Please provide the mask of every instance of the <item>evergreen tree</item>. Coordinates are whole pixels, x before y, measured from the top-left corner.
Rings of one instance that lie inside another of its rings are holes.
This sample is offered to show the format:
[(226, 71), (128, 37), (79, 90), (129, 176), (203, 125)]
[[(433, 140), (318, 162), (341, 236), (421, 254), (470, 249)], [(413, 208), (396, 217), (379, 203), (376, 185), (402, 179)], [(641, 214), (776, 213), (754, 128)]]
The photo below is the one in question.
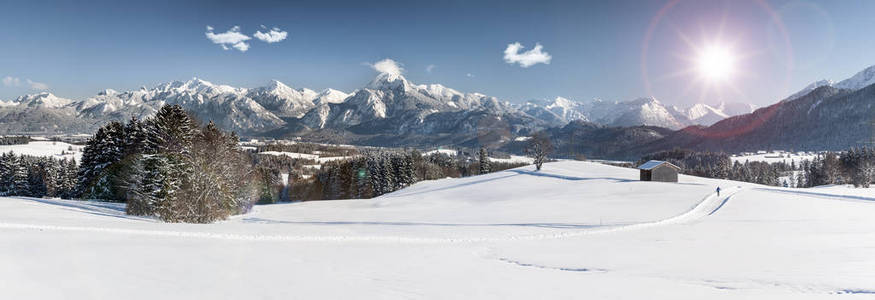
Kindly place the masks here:
[(144, 152), (147, 138), (147, 134), (145, 124), (136, 117), (132, 117), (124, 127), (124, 147), (123, 155), (126, 157)]
[(489, 160), (487, 151), (485, 147), (481, 147), (479, 151), (479, 174), (486, 174), (490, 172), (490, 162)]
[(22, 159), (15, 156), (12, 160), (11, 169), (11, 174), (9, 194), (12, 195), (19, 195), (21, 196), (29, 194), (29, 184), (28, 171)]
[(10, 195), (12, 191), (12, 176), (14, 168), (13, 166), (14, 164), (13, 159), (16, 157), (10, 152), (8, 153), (3, 153), (0, 157), (0, 195)]
[(395, 171), (393, 167), (391, 158), (388, 154), (384, 153), (382, 157), (382, 164), (383, 180), (381, 189), (382, 193), (380, 194), (390, 193), (394, 191), (396, 182)]
[(134, 167), (134, 171), (129, 179), (128, 194), (126, 212), (131, 215), (141, 215), (146, 216), (158, 214), (158, 209), (166, 199), (168, 189), (166, 185), (166, 177), (168, 165), (164, 156), (156, 154), (149, 154), (142, 156), (135, 161)]
[(77, 180), (78, 166), (75, 159), (68, 160), (64, 159), (61, 163), (62, 167), (61, 171), (59, 171), (58, 188), (58, 196), (65, 199), (71, 199), (76, 197), (76, 188)]

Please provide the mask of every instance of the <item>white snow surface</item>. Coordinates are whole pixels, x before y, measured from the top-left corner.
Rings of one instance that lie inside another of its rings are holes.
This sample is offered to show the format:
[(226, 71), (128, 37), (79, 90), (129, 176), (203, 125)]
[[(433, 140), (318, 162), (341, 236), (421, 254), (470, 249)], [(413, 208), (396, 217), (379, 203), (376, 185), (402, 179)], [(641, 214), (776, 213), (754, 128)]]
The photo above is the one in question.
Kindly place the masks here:
[[(366, 200), (323, 201), (257, 206), (253, 212), (211, 225), (170, 224), (124, 215), (122, 204), (9, 197), (0, 200), (0, 299), (202, 299), (373, 298), (436, 299), (457, 298), (528, 299), (864, 299), (873, 297), (875, 272), (875, 201), (870, 190), (854, 190), (841, 186), (811, 189), (786, 189), (680, 175), (680, 183), (639, 182), (637, 170), (586, 162), (565, 161), (546, 164), (540, 173), (526, 167), (467, 178), (428, 181), (378, 198)], [(712, 192), (718, 185), (724, 189), (719, 197)]]
[(291, 158), (302, 159), (310, 159), (315, 160), (319, 158), (319, 155), (302, 153), (291, 152), (273, 151), (263, 151), (258, 154), (267, 155), (282, 156), (286, 156)]
[[(75, 158), (77, 162), (81, 161), (83, 146), (70, 144), (62, 142), (46, 141), (32, 141), (27, 144), (9, 145), (0, 145), (0, 153), (5, 153), (12, 152), (19, 155), (26, 155), (44, 157), (52, 157), (58, 159), (70, 159)], [(74, 151), (70, 151), (71, 147)]]
[(804, 160), (813, 161), (817, 156), (817, 154), (809, 153), (802, 154), (798, 153), (768, 153), (764, 154), (760, 154), (740, 155), (729, 157), (733, 163), (735, 162), (744, 163), (747, 161), (753, 162), (755, 161), (771, 163), (782, 162), (789, 164), (793, 162), (798, 165)]
[(428, 151), (424, 153), (424, 155), (443, 154), (450, 156), (456, 156), (458, 152), (457, 150), (451, 149), (437, 149), (429, 151)]
[(497, 158), (489, 157), (490, 162), (514, 163), (525, 163), (530, 164), (534, 162), (534, 159), (530, 157), (525, 156), (511, 155), (510, 158)]

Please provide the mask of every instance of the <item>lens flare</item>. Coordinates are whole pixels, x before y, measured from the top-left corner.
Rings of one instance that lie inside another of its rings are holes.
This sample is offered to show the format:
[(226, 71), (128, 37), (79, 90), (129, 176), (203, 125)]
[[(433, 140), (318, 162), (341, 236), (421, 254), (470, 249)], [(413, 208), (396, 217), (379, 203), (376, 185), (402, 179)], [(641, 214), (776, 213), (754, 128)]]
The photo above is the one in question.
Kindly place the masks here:
[(724, 81), (729, 79), (734, 71), (735, 63), (735, 59), (730, 49), (716, 45), (713, 45), (703, 48), (698, 55), (696, 63), (698, 72), (701, 76), (710, 81)]

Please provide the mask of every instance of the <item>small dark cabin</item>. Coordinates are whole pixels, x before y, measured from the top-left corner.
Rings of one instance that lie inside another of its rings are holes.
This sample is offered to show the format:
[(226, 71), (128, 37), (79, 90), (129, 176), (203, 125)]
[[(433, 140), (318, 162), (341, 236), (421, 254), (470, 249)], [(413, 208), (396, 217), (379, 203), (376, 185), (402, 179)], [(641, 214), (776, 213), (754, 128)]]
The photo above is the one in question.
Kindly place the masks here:
[(672, 164), (665, 161), (651, 160), (637, 167), (640, 171), (640, 181), (648, 181), (671, 182), (678, 182), (678, 175), (680, 168)]

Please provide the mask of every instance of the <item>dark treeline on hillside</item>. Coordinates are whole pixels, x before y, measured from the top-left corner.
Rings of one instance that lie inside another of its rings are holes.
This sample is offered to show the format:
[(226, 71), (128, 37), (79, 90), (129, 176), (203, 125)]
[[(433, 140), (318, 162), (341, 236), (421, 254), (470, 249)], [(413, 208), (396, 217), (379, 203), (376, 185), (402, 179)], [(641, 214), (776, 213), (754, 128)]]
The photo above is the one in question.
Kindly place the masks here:
[(451, 156), (441, 153), (423, 155), (417, 150), (395, 151), (373, 151), (365, 152), (352, 159), (331, 162), (324, 164), (319, 172), (309, 180), (297, 181), (290, 190), (292, 200), (320, 200), (364, 198), (371, 198), (395, 191), (422, 180), (432, 180), (450, 177), (464, 177), (515, 168), (525, 165), (524, 163), (506, 163), (490, 162), (485, 149), (481, 149), (477, 157), (467, 156)]
[(30, 138), (26, 136), (4, 136), (0, 137), (0, 145), (13, 145), (26, 144), (30, 142)]
[(853, 148), (847, 151), (841, 153), (827, 152), (810, 161), (804, 161), (799, 168), (803, 171), (803, 176), (800, 180), (803, 184), (799, 185), (808, 187), (821, 185), (836, 184), (852, 184), (856, 187), (864, 187), (868, 188), (875, 178), (875, 149), (867, 147), (861, 148)]
[(675, 149), (668, 151), (663, 151), (644, 156), (639, 160), (638, 164), (651, 160), (660, 160), (667, 161), (681, 168), (682, 174), (704, 177), (734, 180), (775, 186), (779, 185), (779, 179), (781, 172), (790, 170), (792, 168), (783, 163), (749, 162), (742, 163), (738, 162), (732, 163), (729, 154), (717, 152), (698, 152), (690, 150)]
[(77, 165), (75, 160), (57, 159), (50, 157), (37, 157), (22, 155), (16, 155), (10, 152), (0, 155), (0, 195), (8, 196), (49, 197), (58, 197), (68, 199), (75, 197), (75, 188), (77, 177)]
[(178, 105), (165, 105), (151, 118), (141, 121), (135, 118), (126, 124), (111, 122), (101, 127), (87, 143), (79, 170), (77, 190), (80, 198), (127, 202), (127, 214), (154, 216), (166, 221), (206, 223), (226, 218), (230, 215), (244, 212), (252, 206), (256, 189), (251, 174), (251, 165), (238, 145), (239, 139), (235, 134), (223, 132), (212, 121), (202, 127)]
[[(869, 148), (853, 148), (840, 153), (832, 152), (826, 152), (811, 160), (805, 160), (798, 164), (792, 162), (788, 164), (784, 162), (769, 163), (756, 161), (737, 162), (732, 163), (728, 154), (715, 152), (699, 152), (679, 149), (659, 152), (642, 157), (638, 164), (651, 160), (664, 160), (681, 167), (684, 174), (704, 177), (725, 179), (777, 186), (780, 185), (800, 187), (809, 187), (832, 184), (852, 184), (857, 187), (868, 187), (875, 179), (875, 149)], [(787, 176), (792, 182), (780, 181), (781, 176)]]

